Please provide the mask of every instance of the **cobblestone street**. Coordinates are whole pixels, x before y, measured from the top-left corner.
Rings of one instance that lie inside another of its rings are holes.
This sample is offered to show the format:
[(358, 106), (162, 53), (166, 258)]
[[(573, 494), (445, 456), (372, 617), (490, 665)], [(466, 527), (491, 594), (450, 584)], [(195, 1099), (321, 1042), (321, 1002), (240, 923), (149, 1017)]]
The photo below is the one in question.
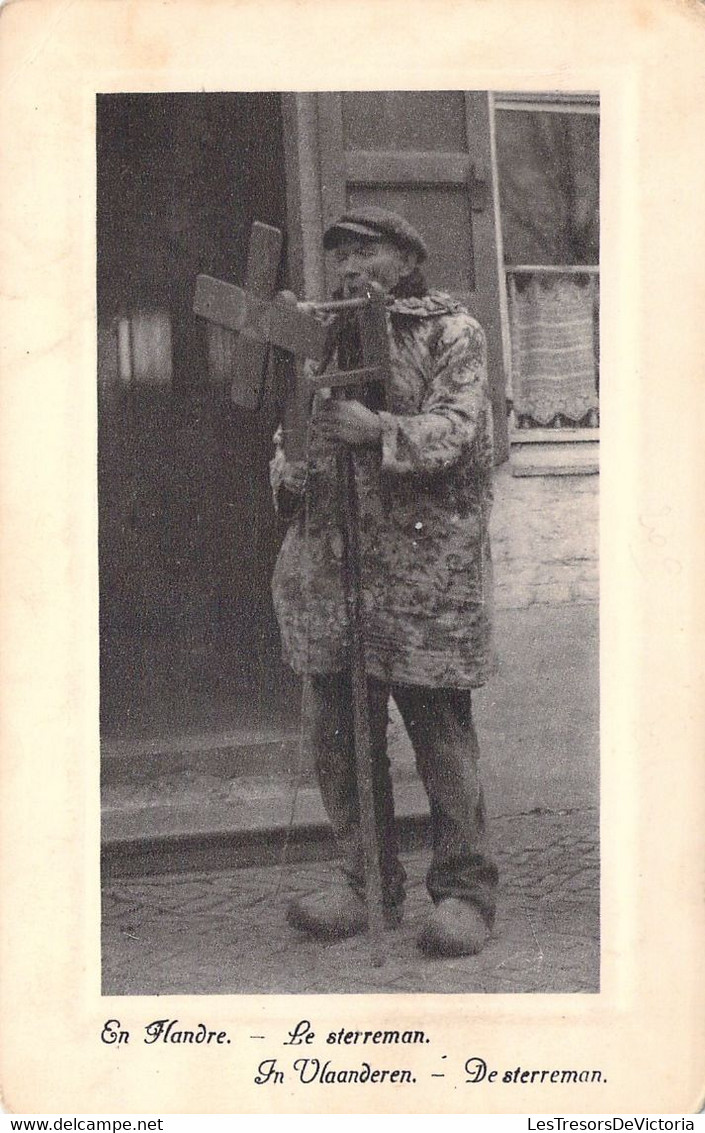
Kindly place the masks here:
[(403, 856), (409, 879), (404, 924), (385, 935), (387, 961), (381, 969), (370, 966), (368, 942), (362, 937), (326, 944), (308, 939), (285, 924), (285, 908), (290, 897), (326, 885), (334, 874), (333, 862), (295, 863), (287, 866), (154, 875), (109, 881), (104, 892), (103, 991), (105, 995), (418, 992), (433, 993), (570, 993), (599, 991), (599, 881), (597, 813), (592, 809), (500, 816), (492, 820), (492, 841), (501, 874), (500, 902), (494, 934), (480, 956), (455, 959), (428, 959), (420, 954), (414, 941), (430, 905), (423, 881), (429, 853), (419, 850)]

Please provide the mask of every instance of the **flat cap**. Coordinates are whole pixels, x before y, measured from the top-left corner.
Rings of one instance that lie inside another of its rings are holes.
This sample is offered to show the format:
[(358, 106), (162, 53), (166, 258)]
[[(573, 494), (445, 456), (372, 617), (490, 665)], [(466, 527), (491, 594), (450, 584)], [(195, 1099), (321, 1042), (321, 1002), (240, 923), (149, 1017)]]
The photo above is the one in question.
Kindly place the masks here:
[(372, 238), (385, 238), (405, 250), (411, 250), (417, 254), (421, 264), (427, 257), (427, 248), (423, 239), (416, 229), (399, 213), (374, 206), (368, 206), (352, 210), (345, 213), (325, 231), (323, 239), (324, 249), (329, 250), (335, 247), (346, 235), (354, 235)]

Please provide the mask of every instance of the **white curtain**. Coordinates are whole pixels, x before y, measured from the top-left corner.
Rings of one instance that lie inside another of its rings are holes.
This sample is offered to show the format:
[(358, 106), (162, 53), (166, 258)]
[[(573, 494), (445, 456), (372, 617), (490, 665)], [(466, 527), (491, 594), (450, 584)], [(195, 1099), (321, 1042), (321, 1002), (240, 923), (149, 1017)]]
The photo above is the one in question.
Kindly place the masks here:
[(597, 280), (594, 275), (550, 274), (515, 275), (510, 272), (508, 276), (514, 409), (518, 424), (555, 425), (597, 424), (598, 405), (597, 312)]

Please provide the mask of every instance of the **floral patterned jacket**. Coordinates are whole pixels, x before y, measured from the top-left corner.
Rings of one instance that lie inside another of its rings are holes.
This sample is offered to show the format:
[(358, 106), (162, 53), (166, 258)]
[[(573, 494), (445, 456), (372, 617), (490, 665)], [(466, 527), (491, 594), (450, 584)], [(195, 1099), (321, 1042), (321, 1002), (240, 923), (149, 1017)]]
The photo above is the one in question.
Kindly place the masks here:
[[(387, 410), (379, 413), (383, 426), (382, 444), (354, 448), (359, 501), (365, 650), (368, 673), (389, 683), (462, 688), (482, 686), (492, 669), (492, 579), (488, 526), (492, 495), (492, 425), (486, 373), (485, 336), (479, 324), (452, 298), (435, 291), (422, 298), (396, 299), (387, 307), (392, 373)], [(348, 633), (341, 570), (343, 548), (335, 470), (335, 448), (317, 435), (313, 413), (307, 465), (287, 463), (279, 435), (270, 473), (276, 504), (293, 491), (304, 500), (289, 528), (275, 567), (272, 588), (285, 659), (297, 672), (335, 672), (347, 666)]]

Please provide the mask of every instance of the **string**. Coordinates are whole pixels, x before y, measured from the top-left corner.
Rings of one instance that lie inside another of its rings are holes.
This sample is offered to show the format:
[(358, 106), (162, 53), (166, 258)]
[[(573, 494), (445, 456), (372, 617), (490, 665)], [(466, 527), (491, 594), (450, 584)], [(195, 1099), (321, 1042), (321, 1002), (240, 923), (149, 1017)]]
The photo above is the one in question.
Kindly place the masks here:
[[(309, 553), (310, 535), (310, 513), (308, 483), (311, 431), (311, 414), (308, 413), (304, 453), (306, 464), (306, 477), (304, 483), (304, 513), (303, 556), (305, 565), (304, 580), (304, 596), (306, 613), (304, 625), (305, 647), (305, 660), (301, 691), (299, 719), (298, 748), (288, 821), (286, 827), (284, 842), (278, 864), (277, 882), (274, 894), (274, 900), (279, 901), (289, 863), (288, 856), (303, 773), (307, 735), (308, 705), (311, 638), (311, 578)], [(321, 368), (328, 364), (328, 357)]]

